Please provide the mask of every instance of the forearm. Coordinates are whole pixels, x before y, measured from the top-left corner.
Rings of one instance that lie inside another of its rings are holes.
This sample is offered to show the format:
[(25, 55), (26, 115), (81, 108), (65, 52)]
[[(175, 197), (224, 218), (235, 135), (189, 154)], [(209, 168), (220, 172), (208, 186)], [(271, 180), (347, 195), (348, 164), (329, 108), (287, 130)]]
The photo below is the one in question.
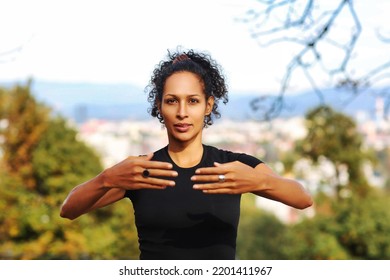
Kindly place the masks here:
[(313, 201), (311, 196), (308, 192), (298, 181), (283, 177), (277, 174), (270, 168), (264, 164), (259, 164), (255, 169), (257, 179), (256, 180), (257, 184), (255, 184), (256, 188), (252, 193), (270, 199), (281, 202), (285, 204), (295, 208), (302, 209), (306, 208), (312, 205)]
[(60, 215), (65, 218), (71, 219), (75, 219), (83, 214), (100, 207), (105, 203), (104, 199), (107, 195), (114, 188), (109, 188), (104, 186), (103, 181), (103, 173), (75, 187), (69, 194), (62, 205)]
[(313, 202), (311, 196), (304, 188), (300, 183), (294, 180), (289, 179), (281, 177), (277, 175), (267, 174), (260, 184), (259, 190), (252, 192), (257, 195), (283, 203), (292, 207), (300, 209), (304, 209), (312, 205)]

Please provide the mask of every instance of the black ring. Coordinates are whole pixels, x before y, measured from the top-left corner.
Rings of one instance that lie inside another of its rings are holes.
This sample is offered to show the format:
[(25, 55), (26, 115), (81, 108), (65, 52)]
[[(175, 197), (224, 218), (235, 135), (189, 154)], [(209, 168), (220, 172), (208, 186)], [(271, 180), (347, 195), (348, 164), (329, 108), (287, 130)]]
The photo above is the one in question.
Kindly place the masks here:
[(148, 169), (144, 169), (143, 173), (142, 171), (142, 175), (144, 178), (148, 178), (150, 175), (150, 173)]

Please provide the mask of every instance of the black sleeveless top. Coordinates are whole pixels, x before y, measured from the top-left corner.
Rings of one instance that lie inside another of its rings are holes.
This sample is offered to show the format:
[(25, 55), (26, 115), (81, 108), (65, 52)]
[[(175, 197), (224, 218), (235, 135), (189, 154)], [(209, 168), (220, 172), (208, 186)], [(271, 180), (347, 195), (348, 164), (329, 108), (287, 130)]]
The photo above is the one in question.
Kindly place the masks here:
[(154, 153), (152, 160), (173, 163), (173, 168), (179, 175), (175, 179), (176, 185), (162, 190), (150, 190), (146, 189), (127, 191), (125, 195), (132, 201), (134, 209), (135, 219), (139, 239), (140, 259), (182, 259), (186, 260), (207, 259), (235, 259), (237, 229), (239, 220), (241, 195), (219, 194), (205, 194), (201, 191), (192, 189), (194, 183), (189, 179), (195, 174), (195, 170), (201, 167), (214, 167), (214, 162), (225, 163), (237, 160), (252, 167), (256, 166), (263, 161), (245, 154), (221, 150), (211, 146), (203, 145), (204, 149), (202, 158), (199, 164), (190, 168), (182, 168), (176, 165), (169, 156), (167, 146)]

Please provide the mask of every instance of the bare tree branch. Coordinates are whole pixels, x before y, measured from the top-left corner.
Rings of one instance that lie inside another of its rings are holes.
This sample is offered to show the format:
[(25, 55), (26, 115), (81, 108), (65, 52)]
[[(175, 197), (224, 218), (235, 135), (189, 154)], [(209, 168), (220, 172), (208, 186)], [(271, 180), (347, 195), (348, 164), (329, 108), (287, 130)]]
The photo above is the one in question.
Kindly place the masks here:
[(7, 50), (1, 51), (0, 52), (0, 63), (6, 63), (10, 62), (15, 61), (18, 55), (20, 55), (26, 44), (30, 42), (34, 36), (32, 34), (25, 42), (13, 48)]
[[(291, 60), (287, 63), (285, 72), (281, 80), (279, 92), (277, 97), (265, 96), (258, 98), (251, 103), (253, 110), (262, 114), (261, 118), (266, 119), (278, 116), (285, 107), (284, 96), (291, 88), (293, 76), (298, 70), (302, 72), (306, 80), (310, 85), (321, 102), (325, 102), (325, 97), (321, 89), (320, 81), (317, 70), (322, 69), (322, 74), (338, 87), (351, 91), (353, 98), (375, 85), (386, 82), (390, 77), (390, 60), (378, 66), (359, 77), (353, 77), (348, 68), (353, 53), (362, 31), (362, 26), (358, 15), (355, 9), (353, 0), (326, 1), (304, 0), (258, 0), (259, 7), (248, 11), (240, 21), (250, 26), (251, 35), (261, 47), (268, 47), (272, 45), (283, 43), (291, 44), (296, 51)], [(324, 50), (325, 45), (330, 46), (340, 54), (338, 61), (331, 61), (333, 66), (329, 66), (329, 61), (326, 60), (327, 55)], [(390, 42), (390, 36), (382, 30), (377, 32), (378, 39), (385, 43)], [(346, 25), (338, 22), (348, 22), (349, 33), (341, 39), (334, 36), (341, 29), (345, 31)], [(387, 96), (387, 89), (380, 93)], [(390, 106), (388, 100), (386, 108)]]
[(1, 52), (0, 53), (0, 63), (5, 63), (14, 61), (19, 53), (20, 53), (23, 47), (21, 46), (15, 48)]

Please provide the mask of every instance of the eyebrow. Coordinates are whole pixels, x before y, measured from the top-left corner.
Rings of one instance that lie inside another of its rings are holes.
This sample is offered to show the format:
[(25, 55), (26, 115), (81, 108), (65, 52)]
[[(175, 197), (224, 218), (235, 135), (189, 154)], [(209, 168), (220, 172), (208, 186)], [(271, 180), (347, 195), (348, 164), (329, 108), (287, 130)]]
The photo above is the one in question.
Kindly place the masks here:
[[(178, 96), (174, 94), (170, 94), (168, 93), (163, 96), (165, 97), (175, 97), (177, 98)], [(199, 94), (192, 94), (188, 96), (185, 97), (200, 97), (203, 95)]]

